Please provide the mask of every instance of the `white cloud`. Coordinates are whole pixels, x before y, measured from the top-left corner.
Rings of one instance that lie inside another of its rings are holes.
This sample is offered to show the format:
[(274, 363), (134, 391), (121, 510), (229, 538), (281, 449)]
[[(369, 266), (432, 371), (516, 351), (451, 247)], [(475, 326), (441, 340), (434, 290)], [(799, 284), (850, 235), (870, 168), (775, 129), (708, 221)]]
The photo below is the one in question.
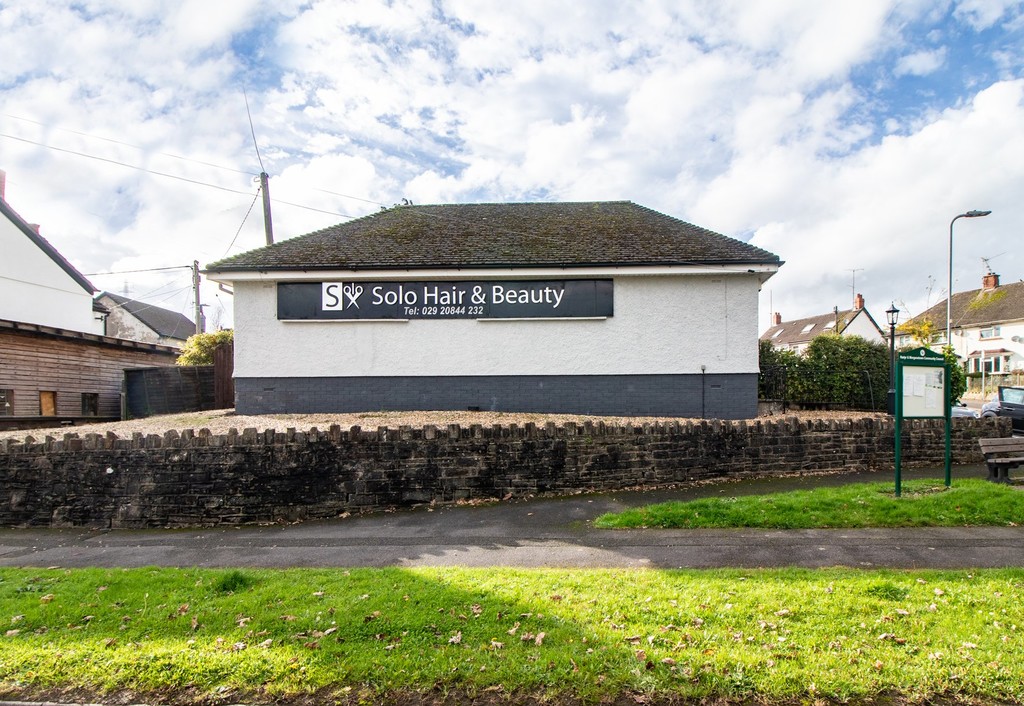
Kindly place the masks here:
[(913, 75), (918, 76), (926, 76), (939, 70), (945, 64), (947, 52), (945, 46), (934, 50), (923, 50), (900, 57), (895, 66), (893, 72), (895, 76)]
[(956, 17), (966, 22), (976, 30), (984, 30), (999, 22), (1006, 14), (1019, 17), (1021, 13), (1022, 3), (1018, 0), (961, 0), (957, 4), (954, 13)]
[[(639, 0), (635, 2), (530, 0), (506, 6), (483, 0), (228, 1), (219, 3), (157, 1), (68, 3), (44, 0), (0, 7), (5, 54), (18, 60), (0, 62), (1, 133), (149, 170), (142, 171), (0, 137), (1, 166), (9, 171), (8, 194), (68, 257), (88, 271), (219, 259), (238, 232), (231, 253), (263, 244), (260, 204), (248, 215), (259, 169), (240, 88), (246, 86), (264, 166), (270, 174), (277, 239), (308, 232), (410, 197), (417, 203), (473, 200), (630, 199), (729, 234), (756, 233), (754, 240), (789, 261), (768, 287), (788, 314), (816, 313), (822, 302), (844, 295), (844, 267), (858, 267), (873, 299), (906, 297), (942, 266), (925, 236), (941, 232), (949, 210), (991, 206), (997, 213), (967, 230), (985, 256), (995, 253), (997, 214), (1014, 212), (1009, 195), (1020, 191), (1018, 53), (1010, 35), (998, 49), (1004, 79), (966, 105), (900, 115), (873, 115), (876, 84), (867, 85), (858, 70), (889, 80), (949, 70), (946, 49), (922, 49), (957, 39), (947, 20), (948, 2), (869, 0), (857, 3)], [(973, 1), (957, 4), (957, 18), (976, 29), (1020, 20), (1020, 4)], [(173, 174), (225, 190), (168, 179), (151, 172)], [(971, 251), (965, 246), (960, 268), (969, 273)], [(1019, 265), (1014, 254), (994, 263)]]

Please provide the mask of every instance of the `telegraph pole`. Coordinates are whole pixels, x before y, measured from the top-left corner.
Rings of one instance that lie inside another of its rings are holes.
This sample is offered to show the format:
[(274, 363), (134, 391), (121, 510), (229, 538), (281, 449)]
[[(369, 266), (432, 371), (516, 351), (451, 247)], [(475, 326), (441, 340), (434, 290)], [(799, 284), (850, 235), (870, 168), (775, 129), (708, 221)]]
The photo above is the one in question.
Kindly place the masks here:
[(194, 311), (195, 323), (195, 333), (200, 334), (205, 332), (205, 324), (200, 297), (200, 285), (199, 262), (195, 260), (192, 267), (193, 279), (193, 288), (195, 307)]
[(269, 175), (265, 172), (260, 172), (260, 181), (262, 196), (264, 219), (266, 242), (268, 246), (273, 244), (273, 233), (271, 211), (271, 206), (269, 192)]

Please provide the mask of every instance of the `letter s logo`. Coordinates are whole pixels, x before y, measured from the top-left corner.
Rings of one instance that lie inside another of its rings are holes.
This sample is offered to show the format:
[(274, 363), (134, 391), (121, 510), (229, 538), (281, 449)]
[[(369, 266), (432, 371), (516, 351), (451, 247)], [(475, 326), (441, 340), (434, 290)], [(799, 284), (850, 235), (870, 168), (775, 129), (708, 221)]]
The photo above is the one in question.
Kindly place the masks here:
[(341, 301), (337, 293), (338, 283), (324, 283), (322, 293), (322, 309), (326, 311), (329, 310), (335, 310), (340, 308)]

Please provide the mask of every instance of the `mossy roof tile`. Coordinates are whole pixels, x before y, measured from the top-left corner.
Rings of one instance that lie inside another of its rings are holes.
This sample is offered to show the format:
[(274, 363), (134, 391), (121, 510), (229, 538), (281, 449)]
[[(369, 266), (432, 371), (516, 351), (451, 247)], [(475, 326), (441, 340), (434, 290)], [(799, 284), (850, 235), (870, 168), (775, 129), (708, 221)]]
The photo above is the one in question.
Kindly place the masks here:
[(716, 264), (782, 264), (778, 256), (754, 246), (627, 201), (617, 202), (477, 204), (400, 206), (208, 264), (207, 272), (360, 269), (504, 268)]

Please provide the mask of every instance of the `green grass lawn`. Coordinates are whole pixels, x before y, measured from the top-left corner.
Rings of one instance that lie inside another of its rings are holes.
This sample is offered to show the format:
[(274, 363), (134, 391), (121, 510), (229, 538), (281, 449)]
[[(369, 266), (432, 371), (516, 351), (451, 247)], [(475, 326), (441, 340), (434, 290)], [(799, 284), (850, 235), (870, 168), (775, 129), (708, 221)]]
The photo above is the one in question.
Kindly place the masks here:
[(595, 526), (605, 528), (651, 527), (666, 528), (768, 528), (791, 529), (824, 528), (972, 526), (1008, 526), (1024, 520), (1024, 493), (1019, 489), (978, 479), (960, 479), (947, 489), (940, 481), (913, 481), (903, 483), (901, 497), (894, 497), (894, 483), (854, 484), (764, 495), (704, 499), (687, 502), (669, 502), (603, 515), (595, 520)]
[(595, 702), (624, 695), (812, 700), (862, 698), (883, 694), (925, 699), (939, 695), (1006, 702), (1024, 699), (1024, 570), (936, 571), (774, 570), (754, 571), (437, 569), (235, 571), (186, 569), (0, 570), (0, 697), (32, 698), (65, 688), (96, 696), (123, 691), (168, 701), (183, 693), (230, 703), (274, 700), (319, 691), (319, 697), (363, 703), (397, 693), (450, 691), (474, 696), (524, 694)]

